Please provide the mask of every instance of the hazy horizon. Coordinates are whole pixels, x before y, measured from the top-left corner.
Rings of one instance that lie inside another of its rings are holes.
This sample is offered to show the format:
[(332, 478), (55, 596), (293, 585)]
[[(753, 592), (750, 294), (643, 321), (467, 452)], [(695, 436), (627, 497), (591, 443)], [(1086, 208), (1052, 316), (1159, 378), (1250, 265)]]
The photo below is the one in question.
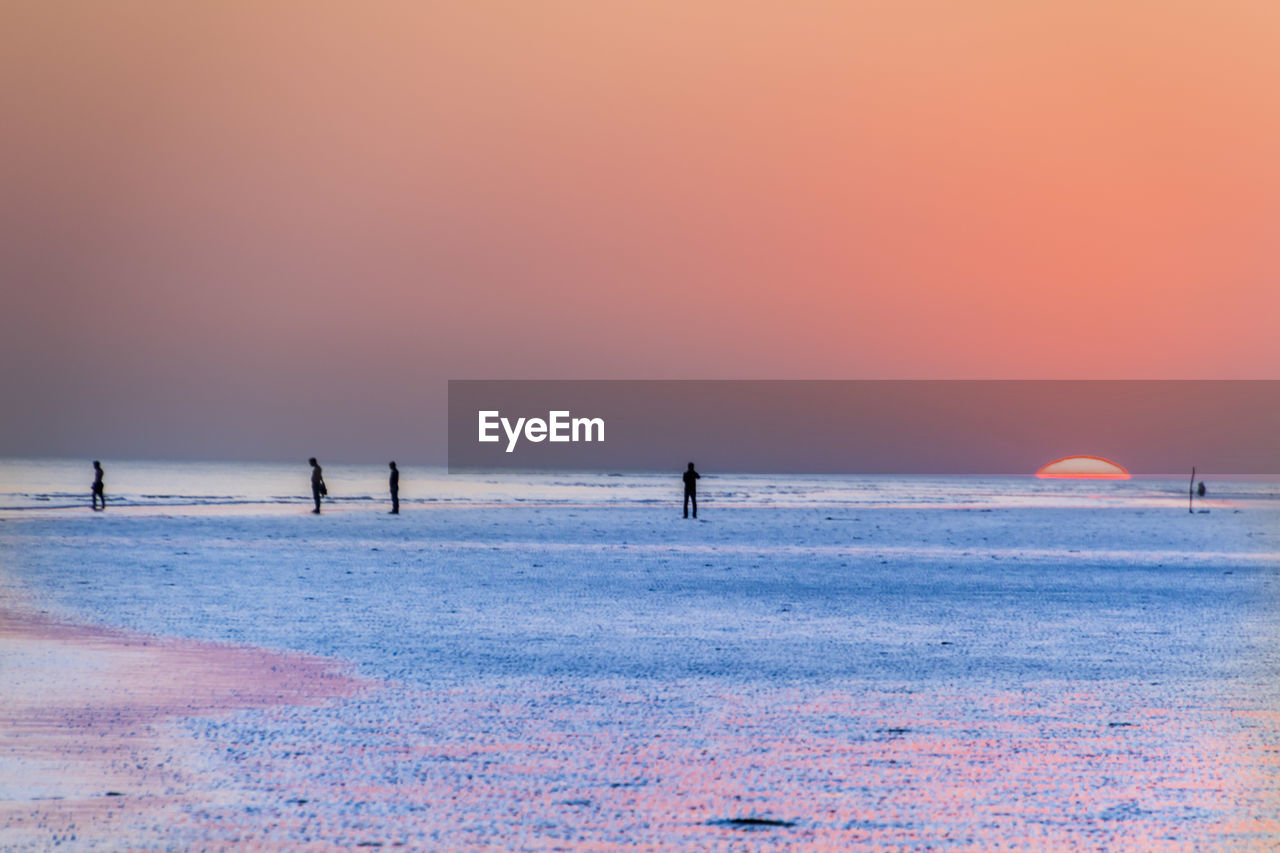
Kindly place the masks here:
[[(516, 468), (500, 469), (486, 468), (450, 470), (447, 463), (395, 458), (400, 470), (426, 469), (446, 477), (456, 477), (462, 480), (488, 477), (515, 478), (525, 475), (536, 477), (559, 477), (670, 476), (677, 486), (685, 463), (679, 462), (664, 468)], [(181, 466), (216, 465), (220, 466), (259, 465), (298, 469), (301, 483), (310, 470), (306, 459), (246, 459), (224, 458), (29, 456), (0, 455), (0, 467), (6, 463), (30, 464), (49, 463), (80, 465), (92, 475), (91, 466), (95, 459), (101, 461), (108, 474), (133, 462), (148, 466), (170, 464)], [(700, 466), (701, 470), (713, 480), (718, 477), (836, 478), (945, 480), (950, 479), (1037, 479), (1035, 470), (1023, 472), (983, 473), (878, 472), (832, 471), (825, 472), (734, 469), (713, 469)], [(1255, 473), (1221, 472), (1197, 468), (1196, 480), (1217, 480), (1266, 483), (1280, 481), (1280, 473)], [(318, 458), (323, 468), (373, 468), (384, 470), (389, 460), (335, 458)], [(1176, 482), (1186, 485), (1190, 470), (1179, 472), (1148, 472), (1130, 471), (1131, 480)], [(1095, 483), (1104, 489), (1108, 483), (1124, 484), (1124, 480), (1077, 478), (1058, 478), (1040, 482)]]

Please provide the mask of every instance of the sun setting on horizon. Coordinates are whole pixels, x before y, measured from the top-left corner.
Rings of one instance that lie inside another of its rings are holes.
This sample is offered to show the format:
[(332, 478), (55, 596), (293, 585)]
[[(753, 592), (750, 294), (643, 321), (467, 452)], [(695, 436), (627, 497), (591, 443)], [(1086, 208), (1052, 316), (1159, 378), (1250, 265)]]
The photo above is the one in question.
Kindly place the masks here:
[(1131, 475), (1123, 466), (1102, 457), (1087, 455), (1077, 455), (1060, 458), (1043, 466), (1036, 472), (1036, 478), (1089, 479), (1129, 479)]

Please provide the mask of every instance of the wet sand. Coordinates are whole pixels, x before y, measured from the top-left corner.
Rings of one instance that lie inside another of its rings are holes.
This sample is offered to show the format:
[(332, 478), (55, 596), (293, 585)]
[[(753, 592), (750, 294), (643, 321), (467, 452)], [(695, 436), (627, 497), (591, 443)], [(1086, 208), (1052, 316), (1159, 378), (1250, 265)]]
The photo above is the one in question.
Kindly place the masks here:
[(160, 843), (174, 828), (190, 821), (192, 808), (209, 806), (218, 795), (188, 758), (198, 751), (178, 722), (243, 709), (319, 703), (356, 693), (362, 685), (331, 661), (319, 658), (68, 624), (10, 606), (0, 608), (0, 664), (5, 686), (0, 696), (0, 830), (4, 850), (44, 850), (54, 848), (122, 850), (141, 837)]
[[(342, 850), (356, 848), (582, 850), (644, 849), (985, 850), (1016, 848), (1186, 850), (1212, 837), (1230, 850), (1269, 850), (1280, 829), (1273, 814), (1278, 764), (1271, 738), (1280, 726), (1270, 709), (1240, 707), (1224, 713), (1235, 721), (1233, 737), (1206, 736), (1204, 725), (1225, 712), (1204, 713), (1193, 700), (1178, 708), (1124, 704), (1068, 686), (987, 694), (911, 688), (864, 690), (764, 687), (714, 693), (698, 682), (669, 683), (651, 695), (623, 682), (597, 683), (581, 692), (524, 681), (476, 682), (467, 689), (427, 689), (355, 679), (327, 659), (73, 625), (10, 609), (0, 611), (0, 654), (8, 690), (0, 700), (0, 754), (4, 754), (0, 828), (5, 850)], [(1190, 815), (1194, 839), (1169, 830)], [(684, 707), (674, 719), (663, 707)]]
[[(199, 850), (653, 850), (1273, 850), (1280, 835), (1280, 699), (1277, 694), (1280, 515), (1271, 505), (1201, 516), (1137, 506), (969, 511), (951, 508), (734, 510), (695, 525), (642, 507), (482, 507), (385, 514), (177, 516), (26, 518), (0, 522), (0, 600), (20, 602), (0, 621), (0, 745), (5, 748), (0, 844), (4, 849)], [(94, 621), (137, 631), (76, 627)]]

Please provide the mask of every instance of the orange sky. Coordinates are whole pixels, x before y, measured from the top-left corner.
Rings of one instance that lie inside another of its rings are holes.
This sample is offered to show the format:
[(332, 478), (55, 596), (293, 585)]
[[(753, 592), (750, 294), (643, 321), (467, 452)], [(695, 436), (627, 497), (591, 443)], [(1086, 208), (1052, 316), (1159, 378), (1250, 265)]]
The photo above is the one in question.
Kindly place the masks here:
[(998, 378), (1274, 378), (1280, 375), (1280, 253), (1280, 3), (1180, 2), (520, 3), (153, 3), (6, 3), (0, 15), (0, 186), (0, 265), (6, 310), (0, 313), (1, 392), (8, 402), (0, 454), (274, 455), (294, 442), (355, 459), (408, 445), (439, 457), (447, 377)]

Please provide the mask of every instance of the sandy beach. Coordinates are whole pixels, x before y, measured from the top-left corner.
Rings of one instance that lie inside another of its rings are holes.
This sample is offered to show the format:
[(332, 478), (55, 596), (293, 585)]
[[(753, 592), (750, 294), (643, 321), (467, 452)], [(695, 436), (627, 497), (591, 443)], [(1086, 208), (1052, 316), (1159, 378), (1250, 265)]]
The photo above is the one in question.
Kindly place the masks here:
[(5, 688), (0, 698), (0, 736), (3, 740), (3, 798), (0, 802), (0, 835), (7, 850), (155, 848), (155, 843), (191, 820), (189, 812), (217, 801), (218, 793), (185, 758), (192, 745), (177, 723), (184, 719), (218, 715), (234, 710), (320, 702), (355, 693), (361, 685), (329, 660), (65, 623), (22, 610), (10, 602), (0, 611), (0, 652)]
[(685, 524), (675, 508), (628, 502), (636, 483), (607, 483), (607, 499), (551, 503), (483, 495), (475, 503), (413, 504), (397, 519), (353, 505), (315, 519), (280, 507), (214, 512), (169, 506), (115, 513), (14, 511), (0, 525), (4, 598), (0, 735), (6, 741), (1, 833), (6, 849), (463, 849), (1270, 850), (1280, 836), (1280, 704), (1277, 693), (1280, 515), (1270, 499), (1222, 500), (1193, 517), (1156, 489), (1013, 497), (1008, 489), (942, 502), (940, 487), (905, 484), (915, 501), (828, 484), (771, 508), (751, 494)]

